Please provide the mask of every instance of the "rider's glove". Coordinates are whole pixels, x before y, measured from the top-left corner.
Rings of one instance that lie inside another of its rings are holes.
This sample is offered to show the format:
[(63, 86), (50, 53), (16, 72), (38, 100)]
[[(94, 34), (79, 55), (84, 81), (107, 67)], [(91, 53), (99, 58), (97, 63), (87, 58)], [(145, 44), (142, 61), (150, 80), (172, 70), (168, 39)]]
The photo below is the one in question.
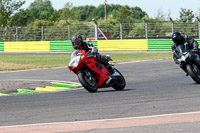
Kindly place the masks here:
[(112, 61), (112, 60), (110, 55), (106, 55), (108, 61)]
[(88, 47), (93, 47), (93, 44), (89, 41), (86, 42), (86, 43)]
[(96, 47), (91, 47), (91, 54), (93, 55), (97, 54), (98, 51)]
[(188, 42), (186, 42), (185, 41), (184, 46), (187, 46), (188, 44)]
[(101, 59), (105, 61), (106, 62), (112, 61), (111, 57), (108, 55), (101, 55)]
[(192, 49), (192, 52), (198, 53), (200, 51), (197, 49)]

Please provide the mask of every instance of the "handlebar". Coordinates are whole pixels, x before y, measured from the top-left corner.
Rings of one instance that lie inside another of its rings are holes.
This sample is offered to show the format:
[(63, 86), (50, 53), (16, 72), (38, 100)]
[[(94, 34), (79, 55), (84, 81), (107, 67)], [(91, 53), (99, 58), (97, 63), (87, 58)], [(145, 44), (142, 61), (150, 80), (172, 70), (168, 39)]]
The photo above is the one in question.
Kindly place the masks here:
[(89, 50), (85, 53), (86, 55), (87, 57), (91, 52), (91, 50)]

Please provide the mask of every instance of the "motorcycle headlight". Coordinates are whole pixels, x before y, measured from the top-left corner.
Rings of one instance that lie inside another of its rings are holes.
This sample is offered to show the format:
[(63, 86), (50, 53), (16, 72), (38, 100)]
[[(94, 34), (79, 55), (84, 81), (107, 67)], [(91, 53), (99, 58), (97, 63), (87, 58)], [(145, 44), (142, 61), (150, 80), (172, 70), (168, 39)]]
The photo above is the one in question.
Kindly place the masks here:
[(80, 60), (80, 56), (77, 56), (72, 59), (71, 60), (69, 63), (69, 66), (75, 68), (77, 67)]
[(187, 61), (185, 60), (189, 57), (189, 53), (187, 53), (181, 57), (182, 61)]
[(185, 61), (187, 59), (185, 58), (187, 57), (183, 56), (181, 57), (182, 61)]

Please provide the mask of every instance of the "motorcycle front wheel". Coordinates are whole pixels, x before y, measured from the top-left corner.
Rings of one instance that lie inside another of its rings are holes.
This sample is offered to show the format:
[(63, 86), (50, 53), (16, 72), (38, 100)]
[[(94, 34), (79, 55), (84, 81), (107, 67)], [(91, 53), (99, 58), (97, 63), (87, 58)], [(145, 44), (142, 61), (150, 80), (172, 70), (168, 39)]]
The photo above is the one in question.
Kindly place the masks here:
[(79, 82), (80, 82), (85, 89), (89, 92), (97, 92), (98, 88), (97, 84), (94, 78), (92, 77), (87, 76), (87, 74), (83, 71), (84, 72), (80, 72), (78, 75)]
[(200, 69), (198, 68), (199, 67), (194, 64), (188, 64), (186, 67), (187, 72), (191, 77), (197, 84), (200, 84)]
[(115, 76), (116, 80), (115, 79), (115, 83), (112, 87), (116, 90), (120, 90), (119, 91), (124, 89), (126, 85), (126, 82), (124, 77), (116, 68), (115, 71), (116, 71), (121, 75), (119, 76)]

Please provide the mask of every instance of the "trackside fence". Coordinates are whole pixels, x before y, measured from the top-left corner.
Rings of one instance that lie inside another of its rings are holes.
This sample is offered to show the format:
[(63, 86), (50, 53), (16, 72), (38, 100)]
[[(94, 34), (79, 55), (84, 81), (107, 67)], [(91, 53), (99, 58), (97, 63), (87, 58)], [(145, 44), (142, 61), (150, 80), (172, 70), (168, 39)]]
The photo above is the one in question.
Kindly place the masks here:
[[(87, 37), (91, 38), (98, 40), (105, 40), (100, 31), (100, 30), (104, 33), (108, 33), (109, 35), (107, 36), (108, 40), (131, 39), (170, 39), (172, 31), (179, 31), (183, 33), (191, 36), (195, 38), (200, 38), (200, 22), (196, 21), (193, 23), (175, 23), (170, 21), (160, 22), (155, 23), (146, 21), (142, 23), (121, 23), (105, 24), (101, 24), (90, 22), (87, 23), (83, 25), (72, 24), (63, 26), (46, 26), (24, 27), (0, 27), (0, 42), (9, 42), (14, 41), (18, 42), (29, 41), (61, 41), (70, 40), (71, 36), (75, 35), (76, 34), (81, 34), (85, 40)], [(95, 33), (97, 33), (97, 39), (95, 37)], [(97, 27), (96, 29), (94, 28)]]

